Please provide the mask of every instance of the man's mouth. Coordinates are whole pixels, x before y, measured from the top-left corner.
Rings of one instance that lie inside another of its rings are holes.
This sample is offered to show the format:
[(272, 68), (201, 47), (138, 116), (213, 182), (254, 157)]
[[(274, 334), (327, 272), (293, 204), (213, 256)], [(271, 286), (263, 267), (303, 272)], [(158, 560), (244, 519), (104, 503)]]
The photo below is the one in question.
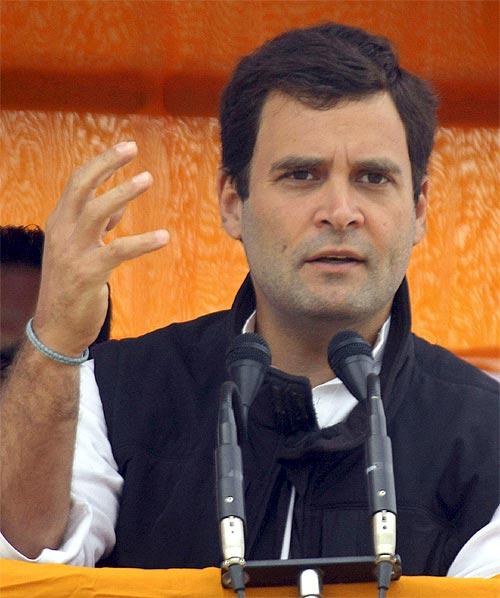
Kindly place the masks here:
[(350, 257), (341, 257), (333, 256), (329, 257), (325, 256), (326, 257), (322, 257), (307, 261), (312, 262), (335, 263), (343, 263), (357, 262), (361, 261)]
[(313, 255), (305, 261), (308, 263), (321, 263), (337, 265), (344, 264), (362, 263), (364, 260), (360, 255), (350, 250), (330, 249), (332, 250), (324, 250)]

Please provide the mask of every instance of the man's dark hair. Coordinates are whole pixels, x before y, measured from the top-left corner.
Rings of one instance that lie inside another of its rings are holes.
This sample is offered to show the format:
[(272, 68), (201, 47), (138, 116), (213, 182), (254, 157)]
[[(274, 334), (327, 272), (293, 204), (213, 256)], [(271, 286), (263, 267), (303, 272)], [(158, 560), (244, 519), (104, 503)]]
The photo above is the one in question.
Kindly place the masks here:
[(436, 126), (437, 100), (428, 84), (400, 67), (391, 43), (386, 38), (369, 34), (361, 29), (333, 23), (326, 23), (317, 26), (289, 31), (269, 41), (239, 62), (231, 79), (223, 93), (220, 112), (222, 151), (222, 168), (234, 180), (237, 192), (243, 200), (249, 196), (249, 168), (257, 136), (263, 104), (270, 92), (277, 91), (290, 96), (315, 109), (329, 109), (342, 100), (358, 100), (379, 92), (389, 92), (405, 128), (412, 173), (413, 194), (416, 202), (432, 148)]
[(0, 264), (6, 264), (27, 265), (41, 270), (44, 242), (44, 232), (38, 225), (28, 225), (26, 226), (0, 226)]
[[(0, 226), (0, 263), (3, 264), (23, 265), (41, 269), (45, 236), (44, 232), (38, 225), (27, 225), (25, 226)], [(112, 308), (111, 291), (108, 283), (109, 298), (107, 311), (104, 322), (98, 336), (92, 345), (108, 340), (110, 336), (112, 313)]]

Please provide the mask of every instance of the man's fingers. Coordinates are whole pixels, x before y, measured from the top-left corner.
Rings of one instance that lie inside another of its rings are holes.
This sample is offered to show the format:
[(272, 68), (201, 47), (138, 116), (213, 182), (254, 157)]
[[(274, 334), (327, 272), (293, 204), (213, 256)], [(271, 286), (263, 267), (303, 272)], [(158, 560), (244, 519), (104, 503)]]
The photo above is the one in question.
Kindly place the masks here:
[(123, 208), (118, 211), (111, 216), (106, 226), (105, 231), (108, 232), (112, 230), (120, 221), (124, 213), (125, 209)]
[(111, 230), (118, 222), (128, 202), (147, 190), (151, 186), (153, 179), (149, 172), (145, 171), (98, 197), (87, 202), (80, 215), (78, 223), (79, 236), (85, 245), (90, 241), (100, 241), (102, 236), (106, 230)]
[(111, 270), (123, 262), (132, 259), (161, 248), (168, 242), (170, 237), (168, 231), (161, 229), (137, 235), (126, 237), (117, 238), (101, 249), (103, 263), (107, 269)]
[(61, 201), (62, 207), (74, 212), (79, 212), (88, 199), (98, 186), (102, 184), (114, 174), (118, 169), (126, 164), (136, 157), (137, 153), (137, 146), (134, 141), (119, 143), (92, 159), (85, 163), (73, 172), (63, 193)]

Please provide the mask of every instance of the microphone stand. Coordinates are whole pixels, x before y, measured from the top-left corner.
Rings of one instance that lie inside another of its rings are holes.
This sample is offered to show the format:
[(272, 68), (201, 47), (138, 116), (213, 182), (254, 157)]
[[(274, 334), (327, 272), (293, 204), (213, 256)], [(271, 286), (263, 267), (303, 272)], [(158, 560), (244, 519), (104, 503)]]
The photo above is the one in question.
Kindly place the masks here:
[(386, 421), (381, 396), (379, 376), (372, 373), (367, 376), (367, 397), (368, 401), (370, 434), (366, 442), (366, 469), (368, 484), (370, 507), (372, 515), (374, 550), (375, 548), (375, 561), (379, 593), (379, 598), (383, 598), (389, 587), (392, 578), (398, 578), (401, 574), (401, 563), (399, 555), (395, 555), (396, 543), (396, 499), (391, 441), (386, 430)]
[[(232, 382), (225, 382), (221, 388), (218, 425), (218, 444), (215, 451), (216, 465), (218, 519), (220, 523), (220, 538), (223, 555), (221, 582), (223, 587), (233, 589), (240, 598), (245, 597), (245, 585), (257, 587), (268, 587), (288, 585), (296, 585), (299, 598), (322, 598), (322, 583), (339, 583), (368, 582), (374, 579), (373, 556), (298, 559), (249, 561), (245, 561), (245, 518), (243, 472), (241, 451), (238, 442), (238, 424), (242, 425), (241, 417), (234, 413), (234, 405), (239, 410), (240, 404), (238, 387)], [(395, 578), (399, 578), (400, 570), (395, 569)]]
[(245, 594), (245, 520), (243, 470), (241, 450), (238, 444), (238, 435), (233, 406), (235, 400), (239, 405), (239, 395), (237, 387), (233, 382), (228, 381), (222, 385), (218, 422), (218, 443), (215, 453), (217, 486), (216, 491), (221, 546), (224, 559), (222, 563), (223, 581), (233, 589), (239, 598), (244, 598)]

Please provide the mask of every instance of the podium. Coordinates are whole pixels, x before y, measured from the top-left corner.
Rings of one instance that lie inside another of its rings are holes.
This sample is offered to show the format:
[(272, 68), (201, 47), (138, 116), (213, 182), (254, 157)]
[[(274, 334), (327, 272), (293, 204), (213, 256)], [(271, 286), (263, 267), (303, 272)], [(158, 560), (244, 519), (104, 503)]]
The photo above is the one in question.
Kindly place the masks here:
[[(233, 592), (222, 588), (220, 584), (220, 570), (216, 568), (152, 570), (116, 568), (92, 568), (63, 565), (46, 565), (26, 563), (8, 560), (0, 560), (0, 598), (198, 598), (231, 598), (235, 596)], [(388, 598), (500, 598), (500, 576), (493, 579), (463, 579), (440, 577), (403, 577), (390, 587)], [(375, 583), (336, 584), (324, 586), (324, 598), (377, 598)], [(247, 588), (247, 598), (294, 598), (298, 595), (295, 587), (274, 587), (270, 588)]]

